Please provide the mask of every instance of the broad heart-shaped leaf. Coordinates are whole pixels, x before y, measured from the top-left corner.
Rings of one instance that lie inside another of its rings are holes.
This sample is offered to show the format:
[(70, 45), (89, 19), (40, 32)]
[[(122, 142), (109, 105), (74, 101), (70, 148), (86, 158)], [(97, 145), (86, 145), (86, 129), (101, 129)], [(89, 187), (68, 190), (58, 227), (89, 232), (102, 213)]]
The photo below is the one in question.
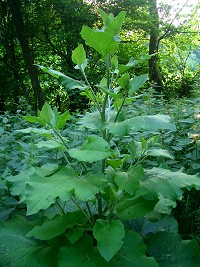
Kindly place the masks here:
[(188, 189), (189, 190), (193, 188), (200, 190), (200, 179), (198, 175), (188, 175), (180, 171), (176, 172), (172, 172), (161, 168), (154, 168), (150, 170), (147, 170), (145, 175), (146, 179), (140, 183), (140, 186), (136, 192), (136, 197), (149, 193), (156, 195), (159, 201), (155, 206), (154, 210), (159, 213), (164, 214), (170, 214), (172, 209), (176, 207), (176, 201), (181, 200), (183, 195), (184, 189)]
[(98, 267), (96, 266), (103, 267), (108, 267), (111, 265), (105, 261), (101, 256), (98, 251), (96, 247), (93, 246), (93, 242), (94, 242), (91, 236), (87, 234), (85, 234), (78, 242), (73, 245), (66, 246), (61, 248), (59, 254), (59, 267), (89, 267)]
[(110, 156), (112, 151), (111, 150), (109, 147), (109, 145), (102, 137), (95, 135), (90, 135), (92, 136), (88, 136), (88, 138), (84, 143), (82, 149), (76, 149), (78, 148), (70, 149), (68, 151), (69, 155), (73, 158), (78, 159), (76, 160), (88, 162), (90, 163), (105, 159), (106, 158)]
[(66, 90), (78, 89), (83, 90), (88, 87), (82, 82), (77, 80), (70, 78), (72, 77), (67, 76), (62, 73), (58, 71), (53, 70), (49, 68), (41, 66), (42, 65), (37, 65), (43, 72), (47, 73), (55, 78), (64, 86)]
[(21, 217), (17, 217), (5, 222), (0, 223), (0, 266), (5, 267), (9, 266), (22, 267), (30, 266), (37, 267), (53, 267), (57, 266), (57, 252), (55, 248), (49, 246), (45, 246), (44, 243), (39, 242), (33, 239), (26, 238), (26, 233), (31, 230), (32, 224), (27, 222)]
[(82, 44), (81, 44), (73, 51), (72, 55), (72, 59), (73, 63), (77, 64), (79, 67), (85, 62), (86, 58), (86, 54), (84, 48)]
[(97, 241), (97, 246), (100, 253), (105, 260), (108, 261), (119, 251), (123, 244), (123, 239), (125, 235), (125, 233), (124, 226), (120, 220), (113, 220), (113, 221), (109, 223), (103, 219), (99, 219), (95, 224), (93, 230), (93, 234), (95, 238)]
[(132, 131), (151, 130), (165, 130), (163, 129), (170, 130), (175, 130), (175, 124), (171, 122), (171, 118), (167, 115), (163, 115), (159, 114), (157, 115), (151, 115), (134, 117), (130, 119), (128, 119), (122, 122), (118, 122), (114, 123), (115, 122), (109, 122), (104, 125), (105, 128), (109, 130), (109, 132), (115, 135), (120, 136), (128, 135), (131, 129)]
[(130, 80), (129, 85), (129, 95), (134, 94), (148, 79), (148, 75), (146, 74), (138, 76), (137, 76)]
[(37, 174), (33, 174), (30, 180), (26, 185), (26, 194), (27, 210), (27, 214), (30, 215), (36, 213), (42, 209), (47, 209), (50, 205), (55, 203), (57, 197), (66, 202), (74, 192), (77, 199), (81, 201), (85, 201), (89, 200), (94, 197), (94, 195), (102, 189), (107, 185), (107, 180), (103, 174), (89, 174), (79, 179), (75, 176), (73, 169), (68, 168), (62, 168), (48, 177), (40, 176)]
[(127, 229), (124, 241), (124, 243), (121, 249), (113, 258), (109, 263), (111, 267), (159, 267), (158, 263), (156, 261), (153, 257), (147, 257), (146, 254), (146, 246), (142, 238), (138, 233), (128, 230)]
[(93, 48), (99, 53), (101, 54), (104, 59), (108, 54), (113, 54), (117, 51), (118, 47), (118, 45), (116, 41), (114, 40), (113, 36), (105, 32), (99, 31), (94, 31), (90, 28), (86, 26), (83, 26), (81, 33), (82, 38), (84, 39), (87, 45)]
[(80, 225), (84, 219), (84, 216), (82, 212), (78, 210), (79, 211), (71, 212), (67, 213), (67, 214), (62, 216), (58, 215), (56, 216), (52, 219), (46, 219), (43, 224), (39, 226), (35, 226), (31, 231), (26, 234), (26, 237), (33, 237), (40, 240), (49, 240), (65, 232), (66, 230), (67, 229), (72, 227), (79, 223)]
[(197, 240), (182, 240), (180, 235), (172, 233), (166, 232), (159, 232), (159, 233), (147, 235), (146, 241), (148, 248), (148, 254), (154, 257), (157, 261), (160, 267), (175, 267), (177, 266), (186, 267), (190, 266), (195, 267), (200, 267), (200, 247)]
[(133, 195), (139, 185), (139, 181), (141, 181), (142, 180), (144, 176), (144, 172), (142, 166), (138, 166), (136, 167), (130, 171), (124, 172), (120, 172), (116, 171), (114, 174), (114, 179), (117, 185), (126, 192), (130, 194), (131, 195)]

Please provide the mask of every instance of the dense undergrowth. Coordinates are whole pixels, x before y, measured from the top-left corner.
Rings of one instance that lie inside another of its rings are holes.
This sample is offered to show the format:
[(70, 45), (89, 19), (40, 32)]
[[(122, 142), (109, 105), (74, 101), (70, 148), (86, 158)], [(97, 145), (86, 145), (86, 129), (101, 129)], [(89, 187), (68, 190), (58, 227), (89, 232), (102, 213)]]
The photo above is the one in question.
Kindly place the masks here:
[(25, 116), (6, 114), (1, 116), (0, 135), (0, 221), (0, 265), (21, 267), (29, 265), (54, 267), (101, 266), (149, 267), (160, 266), (190, 266), (197, 267), (200, 263), (200, 235), (199, 231), (200, 217), (199, 194), (200, 187), (199, 166), (200, 151), (199, 146), (199, 130), (200, 124), (199, 98), (181, 99), (167, 102), (150, 89), (141, 89), (147, 80), (147, 75), (133, 76), (130, 71), (135, 66), (135, 61), (131, 60), (125, 65), (119, 63), (116, 54), (118, 47), (118, 36), (125, 14), (122, 12), (115, 18), (100, 11), (105, 24), (104, 30), (96, 31), (84, 26), (81, 34), (86, 43), (100, 54), (106, 71), (95, 87), (90, 85), (85, 74), (87, 63), (84, 47), (80, 44), (72, 55), (73, 62), (83, 75), (84, 81), (78, 81), (53, 70), (39, 66), (43, 71), (53, 76), (69, 89), (78, 88), (89, 100), (91, 108), (83, 114), (70, 115), (68, 111), (62, 114), (46, 103), (36, 117), (29, 114)]

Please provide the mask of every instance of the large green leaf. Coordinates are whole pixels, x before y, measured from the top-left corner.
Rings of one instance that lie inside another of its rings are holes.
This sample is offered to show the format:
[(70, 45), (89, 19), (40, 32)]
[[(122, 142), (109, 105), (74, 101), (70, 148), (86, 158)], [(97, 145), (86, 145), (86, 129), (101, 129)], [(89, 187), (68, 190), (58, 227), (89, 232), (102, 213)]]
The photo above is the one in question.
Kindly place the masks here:
[(126, 198), (121, 200), (116, 207), (116, 214), (119, 219), (124, 220), (131, 220), (144, 217), (146, 215), (151, 212), (154, 208), (157, 202), (156, 200), (148, 199), (142, 197), (134, 198), (136, 197), (132, 198)]
[(97, 246), (100, 253), (105, 260), (108, 261), (120, 250), (123, 244), (122, 238), (123, 239), (125, 235), (124, 226), (121, 221), (117, 220), (113, 220), (113, 221), (109, 223), (103, 219), (99, 219), (95, 224), (93, 230), (93, 234), (95, 238), (97, 241)]
[(89, 129), (94, 131), (95, 130), (99, 130), (97, 131), (102, 132), (102, 123), (101, 118), (99, 112), (88, 113), (88, 111), (84, 116), (79, 119), (78, 124), (80, 125), (79, 128), (80, 129)]
[(83, 26), (81, 33), (82, 38), (84, 39), (87, 45), (93, 48), (99, 53), (101, 54), (104, 59), (108, 54), (113, 54), (117, 51), (118, 47), (118, 45), (116, 41), (114, 40), (113, 36), (105, 32), (99, 31), (94, 31), (90, 28), (86, 26)]
[(62, 168), (58, 171), (47, 177), (38, 175), (39, 174), (33, 174), (30, 180), (26, 185), (27, 215), (36, 213), (42, 209), (47, 209), (50, 205), (55, 203), (57, 198), (59, 198), (64, 201), (66, 201), (70, 198), (72, 194), (75, 194), (76, 198), (81, 201), (86, 201), (90, 199), (94, 198), (94, 195), (107, 185), (107, 180), (103, 174), (89, 174), (78, 180), (75, 175), (73, 170), (68, 168)]
[(150, 192), (156, 196), (156, 194), (159, 200), (154, 209), (157, 213), (169, 214), (171, 213), (171, 209), (176, 207), (176, 201), (181, 200), (183, 195), (184, 189), (189, 189), (194, 188), (200, 191), (200, 179), (198, 175), (189, 175), (182, 172), (181, 171), (175, 172), (160, 168), (155, 168), (146, 171), (146, 179), (140, 183), (140, 188), (136, 192), (136, 196), (141, 196)]
[(57, 252), (55, 248), (50, 247), (46, 246), (42, 243), (32, 239), (26, 238), (26, 234), (32, 227), (31, 223), (26, 222), (21, 216), (5, 222), (1, 223), (0, 224), (0, 266), (5, 267), (9, 266), (22, 267), (30, 266), (30, 262), (32, 267), (53, 267), (57, 266)]
[(157, 114), (159, 115), (146, 116), (142, 116), (134, 117), (130, 119), (128, 119), (122, 122), (115, 122), (117, 123), (112, 122), (106, 123), (104, 127), (109, 130), (109, 132), (115, 135), (121, 136), (128, 135), (131, 129), (132, 131), (151, 130), (165, 130), (163, 129), (170, 130), (175, 130), (175, 124), (171, 122), (171, 118), (169, 116), (165, 115)]
[(110, 148), (109, 149), (109, 145), (102, 137), (95, 135), (90, 135), (92, 136), (88, 136), (88, 138), (84, 143), (82, 149), (76, 149), (78, 148), (70, 149), (68, 151), (69, 155), (73, 158), (78, 159), (76, 160), (88, 162), (90, 163), (105, 159), (106, 158), (110, 156), (112, 152)]
[(61, 168), (61, 169), (52, 175), (47, 177), (43, 176), (39, 176), (37, 173), (33, 174), (30, 180), (26, 185), (26, 194), (27, 210), (27, 214), (30, 215), (36, 213), (40, 210), (43, 209), (47, 209), (50, 205), (55, 203), (58, 197), (64, 201), (67, 201), (70, 197), (74, 191), (73, 187), (69, 186), (69, 181), (74, 178), (74, 174), (72, 170), (71, 169)]
[(191, 266), (192, 267), (200, 267), (200, 247), (197, 240), (182, 240), (180, 235), (172, 233), (166, 232), (161, 232), (154, 234), (149, 234), (146, 240), (148, 247), (148, 254), (156, 258), (157, 262), (158, 262), (160, 267), (174, 267), (178, 266), (185, 267)]
[(116, 171), (114, 175), (114, 178), (117, 185), (126, 192), (130, 194), (131, 195), (133, 195), (139, 185), (139, 181), (140, 181), (143, 179), (144, 175), (143, 169), (141, 166), (137, 166), (137, 167), (128, 172), (122, 172)]
[(101, 256), (98, 251), (96, 247), (93, 246), (93, 241), (92, 237), (86, 234), (77, 242), (74, 245), (62, 247), (59, 254), (59, 267), (89, 267), (98, 267), (96, 266), (104, 267), (108, 267), (110, 266)]
[(55, 78), (64, 86), (66, 90), (79, 89), (83, 90), (88, 87), (82, 82), (77, 80), (70, 78), (72, 77), (67, 76), (62, 73), (58, 71), (53, 70), (49, 68), (38, 65), (38, 66), (43, 72), (47, 73)]
[(49, 240), (59, 235), (63, 234), (66, 230), (66, 229), (70, 228), (74, 226), (78, 223), (82, 223), (82, 221), (84, 217), (83, 213), (79, 211), (74, 211), (76, 212), (70, 212), (65, 215), (62, 216), (58, 215), (51, 219), (52, 220), (46, 219), (43, 224), (39, 226), (35, 226), (31, 231), (26, 234), (27, 237), (33, 237), (40, 240)]
[(153, 257), (147, 257), (146, 254), (146, 246), (142, 238), (138, 233), (131, 231), (127, 230), (125, 236), (124, 243), (121, 249), (114, 257), (109, 263), (111, 267), (159, 267), (158, 263), (157, 263)]

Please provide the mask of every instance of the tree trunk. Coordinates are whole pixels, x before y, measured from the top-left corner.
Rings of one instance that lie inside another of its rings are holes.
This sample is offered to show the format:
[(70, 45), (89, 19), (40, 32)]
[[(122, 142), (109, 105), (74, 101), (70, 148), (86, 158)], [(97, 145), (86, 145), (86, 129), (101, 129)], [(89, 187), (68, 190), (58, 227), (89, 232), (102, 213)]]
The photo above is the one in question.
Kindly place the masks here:
[(31, 50), (29, 46), (28, 41), (26, 34), (25, 27), (22, 17), (20, 5), (20, 1), (18, 0), (9, 0), (9, 5), (15, 26), (16, 32), (19, 40), (23, 55), (26, 66), (30, 77), (32, 86), (34, 93), (35, 102), (34, 104), (36, 110), (37, 108), (41, 109), (44, 103), (44, 96), (39, 83), (38, 74), (36, 67), (34, 65), (34, 61), (32, 55)]
[(162, 78), (159, 70), (158, 61), (158, 47), (159, 27), (159, 16), (157, 6), (157, 0), (150, 0), (148, 1), (149, 5), (149, 13), (151, 17), (150, 34), (149, 51), (149, 55), (156, 53), (156, 55), (152, 56), (149, 60), (149, 78), (151, 82), (155, 82), (156, 84), (156, 91), (161, 92), (163, 88)]

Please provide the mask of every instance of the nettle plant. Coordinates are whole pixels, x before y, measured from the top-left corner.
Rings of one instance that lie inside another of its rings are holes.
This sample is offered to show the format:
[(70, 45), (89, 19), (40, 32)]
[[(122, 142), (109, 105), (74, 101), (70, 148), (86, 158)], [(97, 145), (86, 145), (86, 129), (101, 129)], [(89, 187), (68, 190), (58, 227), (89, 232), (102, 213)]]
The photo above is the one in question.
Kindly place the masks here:
[[(32, 127), (18, 131), (25, 133), (34, 133), (40, 137), (36, 147), (59, 151), (60, 155), (58, 162), (42, 164), (37, 167), (33, 166), (14, 176), (7, 176), (7, 183), (11, 195), (19, 198), (19, 204), (24, 203), (27, 209), (26, 216), (16, 216), (1, 224), (0, 240), (1, 266), (26, 266), (31, 262), (31, 266), (65, 267), (90, 266), (147, 266), (158, 266), (159, 262), (169, 260), (174, 263), (175, 254), (171, 259), (167, 250), (161, 255), (157, 255), (159, 248), (147, 251), (143, 236), (130, 227), (129, 221), (144, 218), (149, 221), (162, 219), (169, 216), (178, 199), (182, 198), (184, 188), (200, 188), (200, 179), (196, 176), (190, 176), (181, 172), (173, 172), (160, 168), (144, 170), (141, 164), (147, 156), (158, 157), (172, 157), (167, 151), (158, 147), (158, 134), (147, 139), (142, 136), (136, 140), (142, 131), (149, 131), (156, 132), (168, 130), (173, 131), (175, 127), (169, 116), (160, 114), (155, 115), (135, 116), (135, 111), (126, 113), (126, 108), (135, 98), (135, 94), (148, 79), (146, 74), (139, 76), (132, 77), (129, 73), (138, 61), (131, 59), (126, 66), (118, 63), (117, 54), (119, 46), (119, 35), (125, 16), (125, 12), (121, 12), (118, 16), (108, 15), (101, 10), (99, 11), (105, 25), (102, 29), (94, 30), (83, 25), (81, 35), (87, 45), (99, 53), (105, 66), (105, 74), (97, 85), (91, 85), (86, 75), (87, 62), (86, 53), (82, 44), (73, 51), (72, 60), (83, 75), (84, 81), (77, 81), (59, 72), (40, 66), (42, 70), (56, 78), (69, 90), (79, 88), (82, 94), (86, 95), (91, 101), (91, 110), (81, 117), (78, 122), (77, 131), (81, 132), (79, 141), (75, 143), (71, 136), (64, 135), (62, 130), (70, 119), (68, 110), (63, 115), (46, 103), (36, 116), (28, 116), (23, 118), (28, 122), (37, 123), (43, 127)], [(192, 259), (194, 264), (199, 252), (197, 245)], [(121, 145), (123, 140), (127, 140), (126, 145)], [(149, 244), (154, 243), (152, 235)], [(78, 132), (74, 132), (75, 139)]]

